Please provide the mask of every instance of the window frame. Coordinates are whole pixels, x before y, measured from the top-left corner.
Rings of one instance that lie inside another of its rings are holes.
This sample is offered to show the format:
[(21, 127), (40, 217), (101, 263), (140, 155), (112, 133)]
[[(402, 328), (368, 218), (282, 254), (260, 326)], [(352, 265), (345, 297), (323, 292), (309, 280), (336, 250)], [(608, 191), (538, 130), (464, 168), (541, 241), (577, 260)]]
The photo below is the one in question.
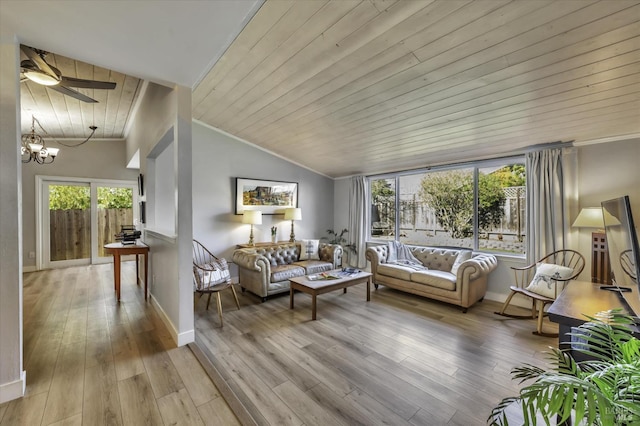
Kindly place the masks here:
[[(372, 182), (376, 180), (392, 179), (394, 181), (395, 193), (394, 201), (395, 211), (395, 222), (393, 227), (394, 231), (393, 241), (399, 241), (400, 231), (399, 209), (400, 207), (400, 178), (404, 176), (452, 170), (466, 169), (473, 168), (473, 186), (474, 204), (473, 227), (473, 251), (484, 252), (485, 250), (480, 248), (479, 239), (480, 234), (478, 213), (479, 209), (479, 181), (480, 169), (491, 167), (518, 164), (526, 165), (526, 159), (524, 155), (517, 155), (470, 162), (450, 164), (375, 175), (370, 175), (366, 177), (367, 181), (367, 206), (373, 205), (371, 186)], [(372, 233), (372, 226), (371, 217), (368, 216), (366, 225), (367, 233), (367, 241), (374, 243), (379, 243), (389, 241), (389, 239), (376, 238)], [(503, 256), (517, 258), (526, 258), (526, 252), (519, 254), (515, 253), (490, 251), (497, 256)], [(524, 230), (528, 229), (528, 214), (525, 218)], [(528, 194), (525, 180), (525, 199), (528, 204)]]

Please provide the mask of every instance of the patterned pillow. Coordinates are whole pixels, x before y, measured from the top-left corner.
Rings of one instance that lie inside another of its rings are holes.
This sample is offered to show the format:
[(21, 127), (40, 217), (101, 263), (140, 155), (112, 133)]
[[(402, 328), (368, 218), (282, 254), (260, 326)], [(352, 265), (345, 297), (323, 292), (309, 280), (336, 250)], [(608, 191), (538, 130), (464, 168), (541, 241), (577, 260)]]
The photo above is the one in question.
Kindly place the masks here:
[(301, 239), (301, 251), (299, 259), (302, 260), (319, 260), (319, 240), (309, 240)]
[(573, 270), (574, 269), (554, 264), (541, 263), (537, 264), (536, 273), (530, 284), (525, 289), (529, 291), (552, 299), (556, 299), (556, 280), (565, 280), (573, 274)]

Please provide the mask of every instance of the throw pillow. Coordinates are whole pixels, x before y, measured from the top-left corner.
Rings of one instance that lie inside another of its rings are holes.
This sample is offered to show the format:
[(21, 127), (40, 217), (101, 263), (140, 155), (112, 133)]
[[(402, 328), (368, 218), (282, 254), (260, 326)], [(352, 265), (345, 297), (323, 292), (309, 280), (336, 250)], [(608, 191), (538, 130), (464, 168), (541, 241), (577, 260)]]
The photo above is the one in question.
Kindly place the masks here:
[(573, 269), (559, 265), (544, 263), (537, 264), (536, 273), (530, 284), (525, 289), (529, 291), (550, 298), (555, 299), (556, 295), (556, 280), (565, 280), (573, 274)]
[(301, 251), (299, 259), (302, 260), (319, 260), (319, 240), (307, 240), (303, 239), (301, 242)]
[(461, 264), (465, 261), (471, 259), (472, 255), (472, 251), (470, 250), (462, 250), (464, 251), (460, 251), (452, 267), (451, 272), (452, 274), (457, 275), (457, 272)]

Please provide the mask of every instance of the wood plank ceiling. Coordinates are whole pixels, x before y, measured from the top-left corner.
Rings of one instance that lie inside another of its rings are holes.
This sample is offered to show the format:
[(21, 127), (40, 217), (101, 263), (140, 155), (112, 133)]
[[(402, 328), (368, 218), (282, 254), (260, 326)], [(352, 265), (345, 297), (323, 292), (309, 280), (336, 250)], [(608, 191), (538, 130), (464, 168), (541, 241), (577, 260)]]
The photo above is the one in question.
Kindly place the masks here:
[(320, 1), (268, 0), (193, 92), (193, 118), (332, 177), (401, 170), (518, 152), (528, 146), (557, 141), (584, 141), (610, 137), (627, 138), (640, 132), (640, 0), (518, 0)]
[[(23, 135), (31, 130), (32, 116), (36, 118), (50, 137), (58, 139), (85, 139), (91, 132), (89, 126), (96, 125), (97, 129), (94, 138), (113, 139), (125, 139), (125, 128), (131, 117), (134, 103), (143, 81), (134, 77), (51, 53), (45, 57), (47, 63), (59, 69), (64, 76), (84, 79), (115, 82), (117, 87), (113, 90), (83, 89), (74, 89), (98, 101), (98, 103), (86, 103), (60, 93), (28, 80), (23, 81), (20, 86), (21, 112), (21, 127)], [(44, 135), (37, 123), (35, 127), (37, 133)], [(23, 52), (21, 59), (27, 59)]]

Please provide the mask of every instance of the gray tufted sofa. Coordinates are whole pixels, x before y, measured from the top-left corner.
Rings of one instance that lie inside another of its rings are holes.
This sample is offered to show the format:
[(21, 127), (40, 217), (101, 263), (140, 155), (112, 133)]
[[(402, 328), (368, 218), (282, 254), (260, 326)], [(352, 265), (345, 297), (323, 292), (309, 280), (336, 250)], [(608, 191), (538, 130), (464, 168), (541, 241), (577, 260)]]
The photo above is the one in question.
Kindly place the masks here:
[(371, 263), (371, 269), (375, 289), (380, 284), (396, 289), (431, 298), (441, 301), (461, 306), (464, 312), (475, 303), (482, 300), (487, 290), (487, 281), (489, 273), (497, 267), (497, 258), (491, 254), (477, 253), (472, 253), (468, 250), (418, 246), (409, 246), (412, 253), (429, 270), (416, 270), (409, 267), (387, 263), (389, 249), (387, 245), (380, 245), (367, 248), (366, 257)]
[(239, 276), (239, 283), (243, 291), (246, 289), (261, 297), (263, 302), (271, 295), (289, 291), (289, 280), (294, 277), (319, 273), (335, 269), (341, 265), (343, 248), (339, 245), (320, 243), (318, 248), (319, 260), (299, 260), (301, 251), (300, 243), (294, 242), (263, 247), (245, 248), (235, 250), (232, 258), (234, 263), (238, 266)]

